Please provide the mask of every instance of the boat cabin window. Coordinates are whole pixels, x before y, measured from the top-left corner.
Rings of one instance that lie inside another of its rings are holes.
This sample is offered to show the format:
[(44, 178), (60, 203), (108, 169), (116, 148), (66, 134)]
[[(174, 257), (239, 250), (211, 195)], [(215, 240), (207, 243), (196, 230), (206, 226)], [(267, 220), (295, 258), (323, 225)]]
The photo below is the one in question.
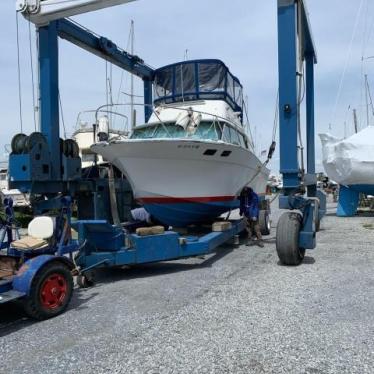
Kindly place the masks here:
[(157, 138), (175, 138), (184, 137), (185, 133), (185, 131), (181, 126), (177, 126), (174, 124), (167, 124), (161, 125), (163, 124), (159, 124), (155, 126), (153, 126), (154, 131), (152, 137)]
[(152, 138), (157, 139), (178, 138), (218, 140), (248, 148), (248, 145), (246, 137), (234, 128), (226, 124), (214, 122), (201, 122), (194, 133), (190, 134), (182, 127), (174, 124), (176, 123), (169, 123), (149, 125), (141, 127), (135, 129), (131, 136), (131, 139), (150, 139)]
[[(157, 80), (155, 86), (155, 96), (158, 97), (166, 97), (172, 95), (173, 91), (173, 69), (174, 68), (170, 67), (169, 68), (165, 68), (159, 71), (158, 73)], [(157, 84), (158, 81), (159, 84)]]
[(221, 127), (218, 123), (206, 122), (201, 122), (193, 134), (188, 134), (186, 130), (183, 127), (175, 125), (174, 123), (170, 123), (151, 125), (138, 128), (135, 129), (131, 136), (131, 139), (163, 138), (186, 138), (199, 139), (220, 140), (222, 135)]
[(204, 99), (205, 100), (223, 100), (227, 102), (235, 112), (242, 113), (243, 101), (243, 90), (239, 80), (234, 76), (230, 72), (224, 63), (218, 60), (197, 60), (183, 62), (167, 66), (156, 70), (154, 81), (154, 94), (155, 98), (154, 103), (156, 105)]
[(218, 124), (214, 123), (206, 122), (202, 122), (198, 127), (193, 135), (190, 135), (189, 138), (198, 139), (220, 140), (222, 135), (221, 127)]
[(232, 127), (226, 124), (224, 126), (222, 140), (228, 143), (239, 145), (245, 148), (248, 148), (248, 144), (245, 136)]
[(175, 95), (181, 100), (193, 100), (196, 92), (195, 85), (196, 84), (194, 66), (190, 64), (184, 64), (175, 67)]
[(204, 93), (216, 92), (223, 91), (225, 88), (226, 72), (224, 67), (218, 64), (206, 63), (201, 63), (198, 65), (199, 79), (199, 92)]

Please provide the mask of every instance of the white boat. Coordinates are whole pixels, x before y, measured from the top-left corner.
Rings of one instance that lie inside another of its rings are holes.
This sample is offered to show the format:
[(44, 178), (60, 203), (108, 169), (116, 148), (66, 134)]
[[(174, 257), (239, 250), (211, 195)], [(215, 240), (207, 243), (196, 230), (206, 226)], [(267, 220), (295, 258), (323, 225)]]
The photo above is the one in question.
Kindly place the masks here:
[[(101, 155), (98, 155), (90, 149), (91, 145), (97, 142), (102, 133), (108, 134), (108, 140), (119, 139), (124, 139), (128, 137), (128, 131), (114, 128), (110, 122), (108, 115), (103, 115), (99, 117), (95, 118), (95, 125), (89, 125), (89, 123), (81, 120), (81, 115), (89, 113), (98, 113), (98, 110), (92, 110), (79, 113), (75, 130), (71, 137), (77, 142), (79, 149), (79, 155), (82, 161), (82, 167), (84, 170), (93, 166), (102, 164), (106, 162)], [(119, 115), (118, 113), (112, 112), (110, 114)], [(108, 110), (104, 111), (108, 113)]]
[(157, 70), (155, 77), (155, 93), (154, 110), (147, 124), (135, 128), (130, 139), (99, 142), (91, 147), (93, 151), (101, 155), (124, 173), (132, 186), (134, 196), (146, 209), (150, 214), (160, 221), (171, 226), (181, 227), (193, 224), (211, 221), (223, 213), (238, 207), (238, 196), (245, 185), (249, 185), (259, 194), (265, 194), (269, 171), (256, 156), (243, 127), (242, 87), (238, 79), (231, 74), (226, 66), (220, 60), (197, 60), (174, 64)]
[(322, 143), (323, 159), (323, 163), (326, 173), (330, 179), (341, 185), (349, 187), (353, 187), (361, 192), (365, 192), (367, 190), (374, 191), (374, 175), (372, 171), (374, 167), (374, 146), (373, 142), (374, 136), (374, 127), (370, 126), (345, 139), (339, 139), (329, 134), (320, 134), (320, 138)]
[(8, 184), (8, 163), (8, 161), (0, 162), (0, 201), (3, 202), (5, 198), (12, 198), (13, 202), (13, 206), (18, 207), (26, 207), (30, 205), (29, 198), (28, 194), (25, 194), (16, 189), (9, 189)]

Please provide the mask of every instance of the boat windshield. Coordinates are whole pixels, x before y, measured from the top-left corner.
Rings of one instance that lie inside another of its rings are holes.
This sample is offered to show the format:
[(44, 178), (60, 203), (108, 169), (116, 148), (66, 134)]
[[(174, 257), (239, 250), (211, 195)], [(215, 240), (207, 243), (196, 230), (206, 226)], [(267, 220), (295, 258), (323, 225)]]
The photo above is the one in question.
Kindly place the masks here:
[(242, 113), (243, 101), (243, 89), (238, 79), (232, 75), (224, 63), (218, 60), (198, 60), (196, 61), (188, 61), (167, 66), (156, 70), (155, 74), (154, 85), (155, 105), (204, 99), (205, 100), (224, 100), (231, 106), (234, 111)]
[(192, 139), (221, 140), (225, 142), (241, 146), (245, 148), (248, 148), (247, 138), (233, 127), (223, 123), (205, 122), (201, 122), (194, 133), (190, 133), (182, 127), (177, 125), (174, 123), (169, 123), (149, 125), (136, 128), (132, 134), (131, 139), (160, 139), (171, 138)]

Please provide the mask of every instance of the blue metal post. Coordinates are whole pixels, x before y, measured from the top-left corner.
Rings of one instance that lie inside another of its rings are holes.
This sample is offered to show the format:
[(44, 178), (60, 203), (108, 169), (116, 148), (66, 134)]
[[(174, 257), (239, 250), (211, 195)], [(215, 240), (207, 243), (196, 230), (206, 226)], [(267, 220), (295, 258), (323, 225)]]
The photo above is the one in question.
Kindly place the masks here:
[(145, 117), (145, 121), (146, 123), (149, 119), (152, 113), (153, 94), (152, 93), (152, 81), (147, 79), (143, 79), (144, 85), (144, 103), (145, 107), (144, 108)]
[(297, 94), (297, 26), (297, 4), (294, 0), (290, 1), (278, 0), (278, 34), (279, 40), (278, 44), (279, 66), (279, 98), (280, 124), (280, 171), (283, 175), (284, 194), (287, 195), (294, 189), (299, 187), (299, 172), (298, 159), (297, 126), (298, 111)]
[(308, 192), (308, 196), (315, 197), (317, 188), (316, 187), (315, 164), (315, 131), (314, 108), (314, 65), (315, 59), (313, 54), (307, 54), (306, 57), (306, 131), (307, 153), (307, 170), (308, 178), (311, 184), (307, 186)]
[(60, 138), (59, 129), (59, 115), (58, 64), (58, 42), (57, 23), (55, 21), (46, 26), (39, 28), (39, 58), (40, 80), (41, 132), (46, 136), (51, 154), (52, 169), (51, 172), (52, 180), (61, 180), (61, 174)]

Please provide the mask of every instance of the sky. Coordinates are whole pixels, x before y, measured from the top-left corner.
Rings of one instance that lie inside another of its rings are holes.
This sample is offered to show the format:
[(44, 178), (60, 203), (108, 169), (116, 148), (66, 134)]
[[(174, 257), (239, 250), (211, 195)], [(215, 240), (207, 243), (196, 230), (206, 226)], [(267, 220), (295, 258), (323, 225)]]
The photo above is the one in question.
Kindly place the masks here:
[[(215, 58), (223, 60), (230, 69), (241, 81), (248, 97), (250, 122), (258, 153), (270, 145), (274, 120), (278, 82), (277, 47), (277, 0), (189, 0), (139, 0), (128, 4), (74, 17), (77, 21), (98, 34), (111, 39), (119, 46), (127, 49), (131, 19), (135, 21), (135, 53), (151, 66), (156, 67), (183, 60), (187, 52), (188, 59)], [(329, 131), (339, 137), (353, 134), (352, 108), (357, 108), (360, 128), (366, 126), (365, 92), (362, 81), (363, 74), (367, 74), (369, 85), (374, 86), (374, 59), (368, 58), (374, 55), (374, 2), (370, 0), (307, 0), (312, 31), (318, 55), (315, 73), (316, 127), (317, 133)], [(72, 134), (80, 111), (95, 109), (106, 102), (106, 65), (104, 61), (65, 41), (60, 41), (60, 94), (66, 134)], [(4, 147), (11, 142), (12, 136), (21, 131), (19, 110), (15, 0), (1, 1), (0, 20), (0, 117), (0, 159), (4, 158)], [(35, 28), (19, 15), (19, 37), (23, 132), (27, 134), (34, 131), (30, 42), (32, 49), (34, 72), (36, 67), (35, 38)], [(116, 67), (112, 67), (113, 97), (118, 97), (122, 72)], [(316, 139), (317, 157), (317, 169), (322, 170), (320, 139)], [(125, 73), (121, 91), (130, 92), (129, 77)], [(279, 156), (275, 154), (271, 167), (275, 174), (279, 168)], [(141, 82), (136, 78), (136, 94), (142, 95)], [(374, 118), (370, 110), (369, 123), (374, 124)], [(83, 119), (93, 122), (92, 117), (85, 115)], [(124, 95), (120, 94), (120, 101), (127, 101)], [(139, 112), (138, 123), (142, 122), (143, 117)], [(117, 126), (123, 125), (118, 119)], [(61, 124), (61, 134), (65, 133)]]

